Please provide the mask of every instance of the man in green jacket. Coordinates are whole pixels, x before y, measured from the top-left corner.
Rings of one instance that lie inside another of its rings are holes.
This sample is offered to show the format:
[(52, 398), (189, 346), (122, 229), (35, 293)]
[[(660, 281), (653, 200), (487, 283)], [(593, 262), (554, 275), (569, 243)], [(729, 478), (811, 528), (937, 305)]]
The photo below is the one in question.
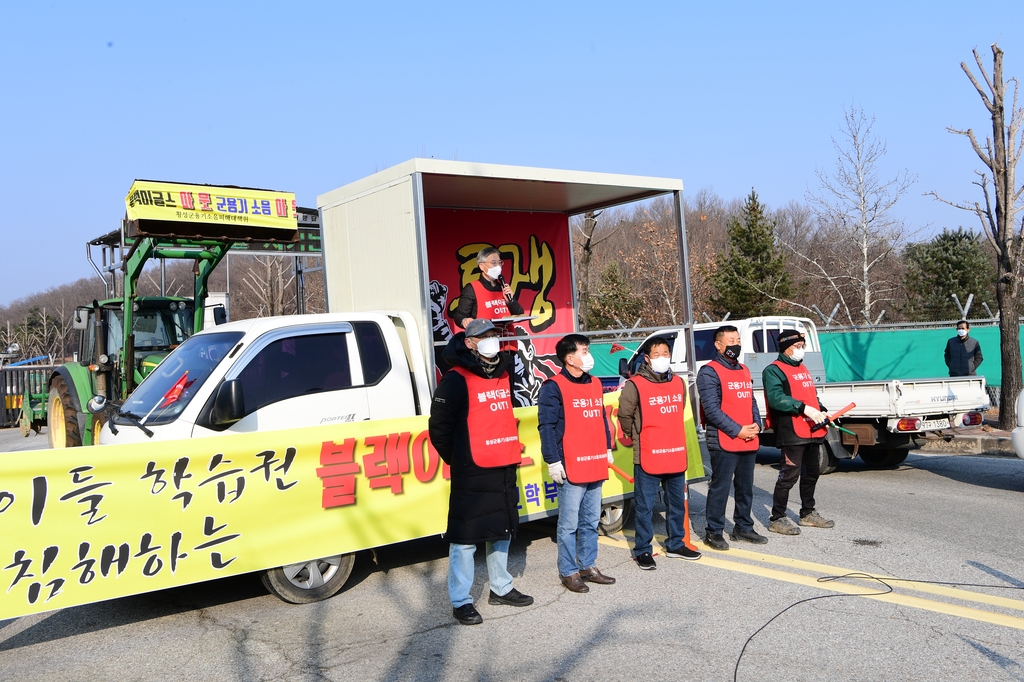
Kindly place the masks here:
[[(825, 437), (825, 409), (818, 400), (813, 378), (802, 362), (805, 351), (805, 336), (794, 328), (781, 331), (778, 339), (779, 355), (777, 360), (766, 367), (763, 373), (763, 382), (770, 423), (776, 434), (776, 443), (782, 452), (781, 468), (774, 492), (769, 531), (787, 535), (800, 534), (800, 526), (832, 528), (835, 522), (823, 518), (815, 509), (814, 491), (820, 474), (819, 448)], [(789, 493), (799, 477), (800, 483), (801, 508), (799, 514), (799, 526), (786, 515)]]

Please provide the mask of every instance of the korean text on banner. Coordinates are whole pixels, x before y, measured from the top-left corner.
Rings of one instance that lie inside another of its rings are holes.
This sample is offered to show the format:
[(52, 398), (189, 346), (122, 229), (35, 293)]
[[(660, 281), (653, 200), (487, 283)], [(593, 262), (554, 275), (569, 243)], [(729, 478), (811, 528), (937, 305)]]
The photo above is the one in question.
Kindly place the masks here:
[[(0, 453), (0, 620), (230, 576), (435, 535), (445, 531), (449, 496), (448, 471), (427, 438), (427, 416), (186, 440), (53, 450), (44, 458), (26, 458), (23, 453)], [(514, 410), (523, 451), (518, 473), (519, 512), (523, 521), (552, 515), (557, 510), (557, 487), (548, 477), (540, 451), (536, 407)], [(624, 470), (632, 472), (632, 449), (617, 423), (618, 392), (603, 397), (616, 436), (615, 462)], [(616, 475), (603, 484), (602, 498), (616, 500), (632, 494), (633, 486)], [(688, 447), (698, 448), (691, 408), (684, 410)], [(691, 457), (688, 478), (704, 476), (699, 457)]]
[(222, 187), (173, 183), (157, 181), (135, 180), (125, 200), (128, 221), (147, 220), (181, 222), (224, 222), (237, 223), (251, 227), (273, 228), (295, 232), (298, 227), (295, 193), (236, 187)]

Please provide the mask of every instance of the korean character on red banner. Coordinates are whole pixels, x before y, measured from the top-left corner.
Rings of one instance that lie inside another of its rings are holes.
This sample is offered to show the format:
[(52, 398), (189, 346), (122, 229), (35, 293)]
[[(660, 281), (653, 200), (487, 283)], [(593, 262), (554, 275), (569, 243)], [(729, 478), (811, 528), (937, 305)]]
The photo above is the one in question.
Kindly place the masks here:
[(372, 448), (371, 452), (363, 456), (363, 472), (368, 480), (371, 489), (386, 487), (390, 487), (393, 494), (399, 494), (403, 492), (403, 482), (402, 475), (410, 472), (409, 442), (412, 436), (409, 432), (391, 434), (387, 436), (373, 436), (365, 438), (364, 442), (366, 446)]
[(317, 468), (317, 475), (322, 481), (323, 488), (322, 499), (322, 508), (352, 505), (356, 503), (356, 474), (360, 473), (360, 468), (354, 457), (355, 439), (350, 437), (341, 443), (326, 441), (322, 443), (320, 459), (321, 467)]

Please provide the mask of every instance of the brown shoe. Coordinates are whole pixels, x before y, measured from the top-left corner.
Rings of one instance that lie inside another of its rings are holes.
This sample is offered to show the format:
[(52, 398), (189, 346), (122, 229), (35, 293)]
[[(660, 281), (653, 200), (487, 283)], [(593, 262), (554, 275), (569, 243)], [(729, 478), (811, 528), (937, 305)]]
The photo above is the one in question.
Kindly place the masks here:
[(570, 591), (578, 593), (585, 593), (589, 592), (589, 588), (581, 578), (580, 573), (575, 573), (571, 575), (563, 577), (561, 579), (562, 584)]
[(610, 585), (615, 583), (617, 579), (602, 574), (596, 566), (580, 571), (579, 575), (583, 581), (597, 584)]

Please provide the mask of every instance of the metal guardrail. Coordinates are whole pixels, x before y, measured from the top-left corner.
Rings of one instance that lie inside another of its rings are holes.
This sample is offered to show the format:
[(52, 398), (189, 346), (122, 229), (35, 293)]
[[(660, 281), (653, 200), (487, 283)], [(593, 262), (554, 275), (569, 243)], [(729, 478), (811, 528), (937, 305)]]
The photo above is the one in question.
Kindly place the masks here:
[(0, 427), (13, 427), (18, 425), (22, 406), (23, 396), (27, 387), (33, 393), (46, 393), (46, 387), (48, 379), (56, 365), (34, 365), (30, 366), (10, 367), (0, 369)]

